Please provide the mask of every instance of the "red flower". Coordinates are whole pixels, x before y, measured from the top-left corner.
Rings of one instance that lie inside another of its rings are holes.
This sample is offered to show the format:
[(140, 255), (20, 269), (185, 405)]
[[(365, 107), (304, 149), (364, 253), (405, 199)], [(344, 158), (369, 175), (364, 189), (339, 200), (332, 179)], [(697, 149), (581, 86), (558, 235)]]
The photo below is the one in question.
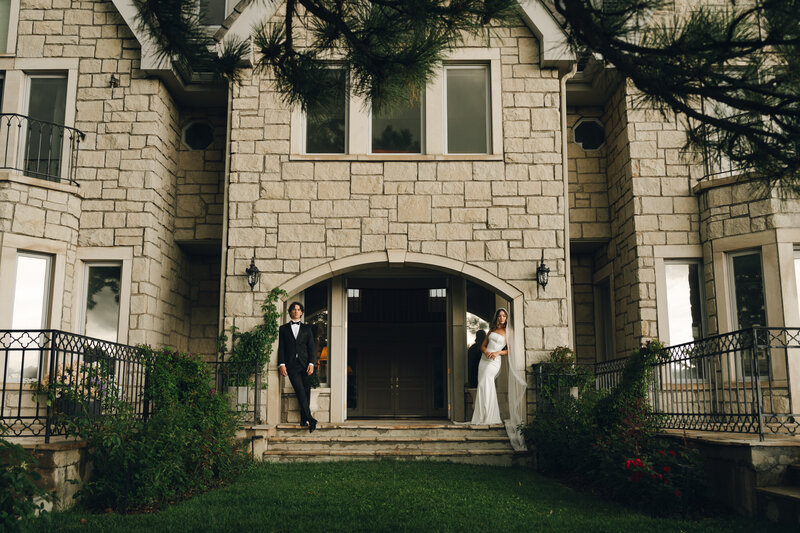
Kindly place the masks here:
[(664, 472), (670, 472), (671, 468), (668, 466), (664, 466), (663, 469)]
[(666, 453), (662, 450), (659, 450), (658, 453), (658, 454), (662, 456)]
[(670, 450), (669, 449), (668, 454), (674, 457), (676, 456), (676, 452), (672, 450)]
[(676, 489), (675, 492), (676, 497), (681, 497), (681, 493), (682, 494), (680, 490), (678, 489)]

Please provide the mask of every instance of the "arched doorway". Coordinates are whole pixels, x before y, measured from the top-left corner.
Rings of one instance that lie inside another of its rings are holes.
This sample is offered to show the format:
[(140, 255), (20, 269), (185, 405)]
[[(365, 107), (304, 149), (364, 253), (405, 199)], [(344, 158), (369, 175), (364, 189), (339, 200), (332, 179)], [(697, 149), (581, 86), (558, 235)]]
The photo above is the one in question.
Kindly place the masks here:
[[(508, 306), (516, 323), (523, 324), (523, 296), (519, 290), (480, 268), (450, 259), (422, 254), (390, 251), (364, 254), (320, 265), (282, 284), (291, 301), (312, 293), (314, 301), (321, 302), (320, 294), (326, 294), (325, 305), (311, 304), (309, 317), (316, 322), (325, 317), (319, 338), (325, 349), (320, 355), (327, 381), (319, 390), (322, 421), (340, 422), (349, 418), (420, 417), (465, 420), (467, 374), (468, 286), (479, 287), (495, 299), (481, 304), (481, 315), (488, 315), (494, 305)], [(282, 388), (275, 372), (269, 372), (267, 423), (274, 424), (288, 420), (286, 402), (294, 402), (290, 387)], [(524, 334), (521, 327), (514, 331), (514, 341), (523, 348)]]

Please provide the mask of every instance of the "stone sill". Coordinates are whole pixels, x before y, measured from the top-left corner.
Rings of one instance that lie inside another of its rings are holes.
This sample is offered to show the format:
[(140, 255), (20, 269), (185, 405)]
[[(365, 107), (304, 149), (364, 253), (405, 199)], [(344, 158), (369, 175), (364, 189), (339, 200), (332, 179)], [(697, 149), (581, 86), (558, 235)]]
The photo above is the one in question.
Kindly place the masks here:
[(708, 190), (729, 185), (744, 183), (752, 181), (757, 178), (754, 173), (743, 172), (742, 173), (724, 177), (704, 179), (695, 184), (692, 188), (693, 194), (699, 194)]
[(436, 155), (432, 154), (292, 154), (288, 157), (290, 161), (318, 161), (341, 162), (345, 161), (366, 162), (416, 162), (439, 161), (464, 161), (468, 162), (477, 161), (504, 161), (504, 156), (500, 154), (474, 154), (468, 155), (460, 154), (456, 155), (444, 154), (440, 154)]
[(79, 186), (37, 178), (29, 177), (15, 171), (3, 170), (0, 173), (0, 183), (5, 182), (16, 183), (36, 187), (43, 189), (59, 191), (74, 195), (83, 199), (83, 195)]

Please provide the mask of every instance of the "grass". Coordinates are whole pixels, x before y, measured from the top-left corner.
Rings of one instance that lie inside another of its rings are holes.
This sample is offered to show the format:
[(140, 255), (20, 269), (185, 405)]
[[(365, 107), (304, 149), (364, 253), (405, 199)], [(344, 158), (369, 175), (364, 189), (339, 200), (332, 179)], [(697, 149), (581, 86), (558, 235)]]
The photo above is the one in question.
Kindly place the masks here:
[(748, 520), (735, 516), (711, 518), (698, 521), (654, 518), (585, 494), (577, 493), (526, 468), (508, 468), (429, 462), (402, 462), (384, 461), (307, 464), (260, 464), (242, 476), (237, 482), (169, 507), (157, 513), (132, 515), (103, 514), (97, 515), (79, 511), (58, 513), (36, 522), (33, 531), (131, 532), (302, 531), (456, 531), (633, 532), (718, 532), (790, 531), (765, 522)]

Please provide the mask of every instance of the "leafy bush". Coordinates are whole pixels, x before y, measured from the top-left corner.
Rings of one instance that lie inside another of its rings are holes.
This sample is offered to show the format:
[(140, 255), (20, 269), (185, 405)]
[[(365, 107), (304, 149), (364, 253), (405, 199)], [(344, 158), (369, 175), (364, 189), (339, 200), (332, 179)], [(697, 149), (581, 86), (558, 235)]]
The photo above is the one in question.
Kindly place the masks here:
[(49, 495), (36, 484), (42, 478), (38, 472), (31, 471), (30, 467), (35, 465), (35, 459), (23, 447), (0, 438), (0, 502), (0, 531), (17, 532), (44, 507), (44, 501), (49, 501)]
[(230, 411), (225, 396), (217, 394), (206, 363), (194, 356), (165, 348), (157, 351), (147, 349), (146, 360), (148, 383), (145, 393), (153, 406), (153, 413), (145, 420), (137, 416), (132, 405), (115, 399), (114, 415), (99, 418), (77, 417), (69, 422), (72, 432), (87, 441), (89, 457), (94, 465), (93, 478), (78, 494), (89, 508), (103, 509), (110, 508), (123, 512), (131, 508), (157, 507), (169, 501), (207, 488), (238, 473), (248, 463), (247, 455), (235, 438), (238, 421)]
[(561, 365), (564, 378), (544, 382), (540, 397), (546, 405), (539, 406), (539, 416), (522, 431), (531, 446), (536, 449), (539, 468), (543, 471), (580, 478), (581, 484), (592, 486), (615, 499), (649, 508), (655, 514), (665, 514), (683, 511), (700, 504), (703, 486), (699, 455), (685, 444), (670, 442), (657, 436), (658, 419), (651, 409), (647, 397), (648, 388), (652, 382), (652, 367), (665, 353), (662, 343), (652, 342), (631, 354), (623, 370), (621, 382), (608, 393), (585, 387), (577, 398), (554, 393), (552, 388), (574, 379), (575, 373), (570, 370), (569, 359), (564, 357), (563, 349), (554, 350), (550, 365)]
[[(274, 287), (270, 292), (262, 305), (263, 321), (250, 331), (242, 331), (233, 325), (231, 329), (231, 340), (230, 353), (228, 359), (228, 371), (230, 375), (230, 385), (239, 386), (248, 385), (253, 374), (262, 370), (270, 360), (271, 349), (278, 336), (280, 313), (277, 308), (277, 301), (281, 296), (285, 296), (286, 292), (278, 287)], [(218, 349), (221, 354), (225, 352), (228, 338), (223, 331), (218, 340)]]

